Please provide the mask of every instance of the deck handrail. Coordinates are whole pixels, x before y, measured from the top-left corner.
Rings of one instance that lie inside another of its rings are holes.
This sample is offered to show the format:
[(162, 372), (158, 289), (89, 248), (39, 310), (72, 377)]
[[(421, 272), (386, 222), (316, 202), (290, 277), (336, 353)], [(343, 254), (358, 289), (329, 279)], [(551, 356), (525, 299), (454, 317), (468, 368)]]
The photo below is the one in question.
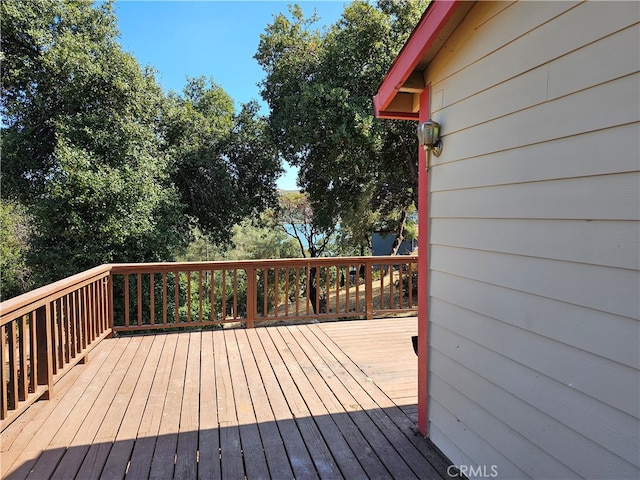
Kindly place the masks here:
[(401, 312), (416, 313), (417, 256), (390, 256), (329, 257), (174, 263), (112, 264), (113, 283), (122, 295), (115, 301), (116, 321), (113, 326), (114, 331), (148, 330), (238, 323), (250, 328), (261, 322), (357, 317), (370, 319), (375, 315)]
[(370, 319), (377, 315), (404, 312), (415, 314), (417, 307), (417, 256), (404, 255), (380, 257), (331, 257), (198, 262), (128, 263), (106, 264), (53, 283), (0, 303), (0, 400), (0, 431), (35, 401), (52, 396), (54, 384), (75, 364), (86, 361), (88, 353), (103, 339), (115, 332), (218, 326), (233, 323), (250, 328), (265, 322), (357, 317)]
[(85, 361), (90, 350), (111, 333), (111, 323), (109, 315), (111, 300), (110, 293), (111, 265), (103, 265), (69, 277), (0, 303), (0, 356), (2, 363), (0, 370), (0, 423), (3, 429), (30, 405), (40, 398), (51, 398), (54, 385), (73, 365)]

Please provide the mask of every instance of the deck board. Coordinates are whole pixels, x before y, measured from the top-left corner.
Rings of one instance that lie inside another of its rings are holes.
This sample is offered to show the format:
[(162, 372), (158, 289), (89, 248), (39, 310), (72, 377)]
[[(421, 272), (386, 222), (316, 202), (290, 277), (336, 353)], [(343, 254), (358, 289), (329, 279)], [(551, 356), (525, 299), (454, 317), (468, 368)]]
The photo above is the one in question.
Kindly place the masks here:
[(108, 339), (98, 344), (89, 363), (76, 366), (56, 384), (56, 395), (52, 400), (37, 402), (0, 435), (2, 478), (117, 478), (288, 479), (443, 478), (447, 463), (416, 431), (416, 360), (409, 338), (416, 333), (416, 318), (277, 326), (252, 329), (224, 329)]

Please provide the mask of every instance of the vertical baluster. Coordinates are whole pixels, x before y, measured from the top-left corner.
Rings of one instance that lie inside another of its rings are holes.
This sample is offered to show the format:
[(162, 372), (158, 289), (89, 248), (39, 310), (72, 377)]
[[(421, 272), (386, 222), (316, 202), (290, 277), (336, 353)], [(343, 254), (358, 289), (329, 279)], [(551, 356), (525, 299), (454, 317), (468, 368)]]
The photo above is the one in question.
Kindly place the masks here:
[(150, 324), (153, 325), (155, 324), (155, 275), (154, 271), (149, 273), (150, 285), (149, 289), (150, 291)]
[(295, 268), (296, 272), (295, 289), (295, 315), (298, 316), (300, 315), (299, 309), (300, 297), (300, 268), (296, 266)]
[(285, 277), (285, 300), (284, 298), (285, 304), (285, 317), (289, 317), (289, 310), (290, 298), (289, 300), (290, 292), (290, 270), (288, 267), (284, 267)]
[[(94, 331), (94, 339), (101, 335), (104, 327), (104, 320), (105, 322), (102, 306), (104, 295), (103, 286), (102, 282), (99, 280), (95, 282), (95, 296), (94, 300), (95, 302), (94, 306), (95, 316), (93, 329)], [(128, 316), (129, 312), (129, 297), (127, 297), (127, 301), (125, 303), (125, 311)], [(129, 285), (128, 278), (125, 287), (125, 291), (128, 296), (129, 293)]]
[(340, 306), (339, 302), (340, 296), (340, 290), (343, 284), (342, 280), (343, 276), (342, 271), (342, 265), (336, 265), (336, 279), (335, 302), (335, 311), (337, 315), (340, 311)]
[(57, 348), (58, 354), (58, 371), (64, 367), (64, 350), (65, 352), (64, 343), (65, 332), (64, 329), (65, 316), (64, 303), (64, 297), (61, 297), (58, 301), (56, 306), (56, 310), (57, 318), (56, 316), (57, 339), (58, 344)]
[(238, 294), (237, 273), (237, 268), (234, 268), (233, 273), (233, 310), (234, 308), (233, 318), (236, 319), (238, 318), (237, 313), (237, 304)]
[(324, 304), (325, 306), (325, 313), (329, 313), (330, 308), (329, 307), (329, 300), (330, 294), (329, 296), (330, 288), (330, 272), (331, 266), (328, 265), (325, 269), (325, 290), (324, 288), (325, 296)]
[(28, 387), (27, 384), (28, 380), (27, 347), (28, 347), (26, 329), (27, 331), (27, 319), (26, 315), (22, 315), (17, 321), (18, 333), (18, 351), (19, 355), (18, 376), (18, 397), (20, 401), (25, 401), (27, 396)]
[(84, 287), (80, 287), (76, 292), (76, 322), (75, 345), (75, 349), (77, 354), (81, 353), (83, 349), (82, 345), (84, 313), (83, 308), (83, 296), (82, 294)]
[(200, 269), (198, 272), (198, 295), (199, 301), (199, 321), (202, 322), (203, 320), (203, 271)]
[(227, 316), (226, 305), (226, 269), (223, 269), (221, 274), (222, 284), (222, 302), (221, 306), (222, 310), (222, 320), (225, 320)]
[(312, 314), (313, 307), (311, 303), (312, 287), (313, 276), (312, 267), (307, 263), (306, 274), (306, 283), (307, 281), (306, 290), (306, 314), (308, 315)]
[(6, 329), (3, 324), (0, 328), (0, 356), (1, 360), (0, 367), (0, 418), (3, 419), (7, 417), (8, 411), (8, 392), (7, 371), (5, 363), (5, 359), (7, 358), (7, 345), (5, 340), (6, 336), (5, 335)]
[(8, 393), (8, 408), (12, 410), (17, 408), (18, 402), (18, 361), (16, 353), (17, 333), (16, 321), (12, 320), (8, 325), (8, 346), (9, 360)]
[(167, 274), (164, 270), (162, 273), (162, 306), (163, 304), (162, 311), (162, 323), (165, 324), (167, 323)]
[(175, 310), (175, 324), (179, 323), (179, 285), (180, 279), (179, 272), (175, 270), (174, 275), (174, 282)]
[(361, 309), (360, 302), (360, 271), (361, 265), (357, 263), (356, 267), (355, 286), (355, 312), (360, 312), (360, 307)]
[(409, 289), (408, 287), (409, 293), (409, 303), (410, 307), (413, 307), (413, 268), (414, 264), (410, 262), (409, 267), (409, 283), (408, 281)]
[(268, 294), (268, 285), (269, 279), (268, 281), (269, 273), (269, 268), (264, 268), (263, 271), (263, 317), (266, 318), (268, 317), (268, 306), (267, 302)]
[(385, 265), (380, 265), (380, 309), (383, 310), (385, 302), (384, 301), (384, 281), (385, 271), (388, 267)]
[(314, 275), (315, 293), (315, 310), (314, 314), (316, 315), (320, 314), (321, 310), (320, 305), (320, 271), (321, 267), (319, 264), (315, 269)]
[(279, 299), (280, 296), (279, 291), (279, 269), (278, 267), (274, 267), (274, 313), (275, 317), (278, 317)]
[(69, 328), (69, 348), (68, 346), (70, 360), (76, 357), (76, 340), (77, 330), (76, 326), (77, 318), (77, 300), (76, 295), (77, 291), (73, 291), (68, 294)]
[(73, 327), (73, 344), (74, 356), (79, 355), (82, 351), (82, 320), (83, 316), (82, 307), (82, 287), (78, 287), (73, 293), (74, 300), (73, 303), (73, 318), (74, 322)]
[(211, 309), (210, 316), (211, 321), (216, 321), (215, 314), (215, 270), (210, 270), (209, 273), (210, 298)]
[(53, 393), (53, 374), (55, 373), (56, 363), (55, 354), (56, 350), (50, 347), (54, 341), (53, 327), (55, 324), (56, 301), (39, 308), (36, 312), (36, 331), (38, 332), (37, 341), (37, 385), (46, 385), (48, 388), (46, 398), (50, 398)]
[(350, 295), (351, 273), (351, 264), (347, 264), (346, 267), (347, 273), (345, 283), (345, 313), (349, 313), (350, 309), (351, 293)]
[(187, 278), (187, 323), (191, 322), (191, 279), (192, 273), (193, 272), (190, 271), (186, 272)]
[(130, 306), (129, 279), (129, 274), (124, 274), (124, 298), (125, 328), (130, 326), (130, 311), (129, 304)]
[(71, 329), (70, 306), (70, 295), (68, 294), (63, 297), (64, 311), (64, 359), (65, 363), (70, 362), (71, 358)]
[(93, 282), (87, 286), (87, 318), (86, 341), (87, 345), (89, 345), (93, 342), (94, 336), (94, 332), (96, 317), (96, 307), (95, 298), (96, 282)]
[(136, 276), (137, 302), (137, 325), (140, 326), (143, 324), (143, 307), (142, 284), (142, 274), (138, 272)]
[(30, 384), (29, 392), (33, 393), (37, 390), (38, 367), (38, 357), (37, 342), (38, 332), (36, 319), (37, 315), (36, 311), (34, 311), (29, 314), (29, 337), (30, 341), (29, 358), (30, 371), (29, 372), (29, 386)]
[(398, 287), (398, 308), (401, 309), (403, 308), (403, 287), (404, 283), (405, 268), (406, 264), (402, 263), (400, 264), (399, 264)]
[[(101, 308), (102, 300), (102, 286), (100, 282), (95, 282), (94, 287), (94, 305), (93, 309), (95, 313), (92, 331), (93, 341), (101, 334), (102, 326), (102, 312)], [(126, 298), (124, 306), (125, 310), (126, 321), (127, 327), (130, 323), (130, 319), (129, 304), (130, 300), (129, 291), (129, 282), (128, 275), (125, 284), (125, 294)]]
[(51, 311), (50, 316), (51, 336), (49, 339), (49, 349), (52, 353), (52, 368), (53, 374), (56, 374), (60, 365), (61, 352), (60, 331), (59, 324), (60, 326), (60, 299), (51, 302), (50, 307)]
[(394, 309), (395, 302), (394, 295), (395, 297), (394, 286), (394, 264), (390, 264), (389, 269), (390, 273), (389, 286), (389, 294), (390, 302), (389, 307), (390, 309)]

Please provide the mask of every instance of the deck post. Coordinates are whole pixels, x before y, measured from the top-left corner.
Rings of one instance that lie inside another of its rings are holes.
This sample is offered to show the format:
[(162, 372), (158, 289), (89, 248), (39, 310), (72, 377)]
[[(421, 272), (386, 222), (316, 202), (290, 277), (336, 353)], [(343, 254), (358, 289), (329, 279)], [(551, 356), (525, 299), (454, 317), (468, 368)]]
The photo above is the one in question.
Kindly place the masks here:
[[(366, 316), (367, 320), (373, 320), (373, 289), (372, 270), (373, 266), (371, 262), (367, 262), (365, 270), (365, 279), (366, 289), (365, 293), (366, 305)], [(382, 291), (381, 293), (381, 299), (382, 297)]]
[(246, 268), (247, 276), (247, 289), (246, 322), (246, 328), (254, 328), (254, 323), (257, 312), (256, 270), (254, 266), (251, 266)]
[(36, 310), (37, 353), (37, 385), (47, 385), (48, 389), (42, 398), (49, 399), (53, 396), (53, 353), (50, 347), (51, 343), (51, 303), (48, 303)]
[(114, 324), (114, 289), (113, 274), (110, 270), (107, 280), (107, 312), (108, 328), (113, 330)]

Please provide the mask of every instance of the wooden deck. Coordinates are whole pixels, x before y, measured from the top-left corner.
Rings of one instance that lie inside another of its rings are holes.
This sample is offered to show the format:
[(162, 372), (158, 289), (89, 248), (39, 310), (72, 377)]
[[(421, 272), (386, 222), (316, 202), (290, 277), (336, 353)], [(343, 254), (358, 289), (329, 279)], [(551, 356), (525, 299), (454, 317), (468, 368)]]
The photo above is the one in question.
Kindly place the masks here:
[(1, 458), (2, 478), (80, 478), (236, 479), (271, 478), (275, 479), (446, 478), (446, 463), (415, 430), (416, 362), (410, 338), (417, 330), (416, 318), (323, 323), (250, 329), (221, 329), (195, 332), (122, 337), (102, 341), (91, 354), (89, 363), (72, 368), (57, 384), (53, 400), (37, 402), (1, 434)]

